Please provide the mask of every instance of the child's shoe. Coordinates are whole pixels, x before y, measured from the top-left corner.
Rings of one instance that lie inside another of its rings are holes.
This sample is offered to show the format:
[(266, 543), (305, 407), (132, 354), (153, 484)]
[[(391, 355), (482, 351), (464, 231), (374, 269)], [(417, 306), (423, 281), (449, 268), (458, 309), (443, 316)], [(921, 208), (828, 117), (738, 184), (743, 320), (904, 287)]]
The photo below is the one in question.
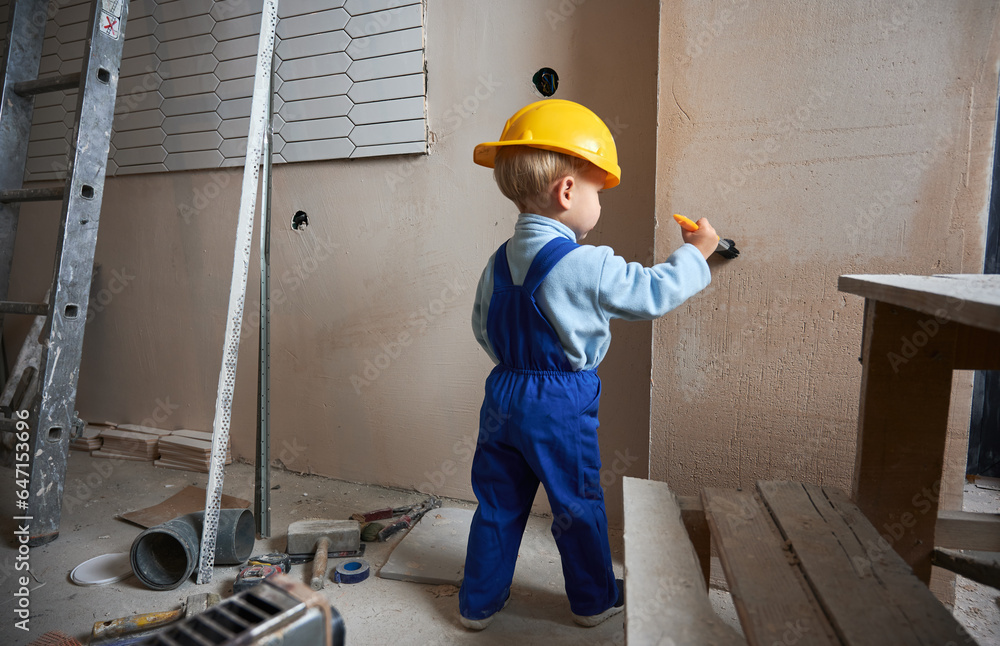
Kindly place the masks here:
[(594, 627), (611, 617), (623, 611), (625, 599), (623, 583), (623, 579), (616, 579), (616, 583), (618, 588), (618, 599), (613, 606), (600, 614), (588, 616), (582, 616), (573, 614), (573, 618), (576, 623), (582, 626), (589, 627)]
[[(460, 614), (460, 622), (466, 629), (479, 631), (486, 628), (500, 611), (499, 610), (495, 613), (482, 619), (476, 620), (470, 619), (465, 617)], [(508, 596), (500, 610), (506, 608), (510, 600), (510, 594)]]

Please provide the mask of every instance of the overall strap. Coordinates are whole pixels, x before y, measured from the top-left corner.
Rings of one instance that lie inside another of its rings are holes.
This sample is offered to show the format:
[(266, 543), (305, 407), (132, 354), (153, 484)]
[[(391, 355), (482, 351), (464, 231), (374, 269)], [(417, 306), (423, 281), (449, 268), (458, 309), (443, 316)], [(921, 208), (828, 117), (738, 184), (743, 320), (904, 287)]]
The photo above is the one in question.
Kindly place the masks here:
[(494, 264), (494, 274), (493, 278), (494, 284), (494, 289), (512, 286), (512, 280), (506, 253), (507, 241), (500, 246), (495, 255)]
[(549, 241), (535, 256), (524, 280), (523, 287), (532, 295), (554, 267), (565, 255), (580, 246), (564, 237), (557, 237)]

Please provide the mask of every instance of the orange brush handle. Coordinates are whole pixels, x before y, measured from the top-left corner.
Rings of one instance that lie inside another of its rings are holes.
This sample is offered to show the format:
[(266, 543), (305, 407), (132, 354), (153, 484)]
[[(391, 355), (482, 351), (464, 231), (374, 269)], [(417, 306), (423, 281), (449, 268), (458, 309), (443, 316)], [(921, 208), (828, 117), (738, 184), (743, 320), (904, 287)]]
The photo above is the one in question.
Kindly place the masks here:
[(695, 222), (688, 218), (682, 215), (674, 214), (673, 216), (676, 222), (685, 230), (690, 232), (694, 232), (699, 230), (699, 226)]
[[(676, 222), (684, 229), (689, 232), (693, 232), (698, 231), (700, 227), (696, 223), (690, 219), (682, 215), (678, 214), (674, 214), (673, 216)], [(717, 239), (720, 239), (718, 235), (717, 234)]]

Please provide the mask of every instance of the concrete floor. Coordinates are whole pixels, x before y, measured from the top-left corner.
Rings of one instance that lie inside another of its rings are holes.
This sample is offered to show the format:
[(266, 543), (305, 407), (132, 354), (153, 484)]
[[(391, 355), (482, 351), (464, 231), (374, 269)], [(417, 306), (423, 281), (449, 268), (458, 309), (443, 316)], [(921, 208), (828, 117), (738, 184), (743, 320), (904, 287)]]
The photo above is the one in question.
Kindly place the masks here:
[[(198, 586), (192, 580), (171, 591), (148, 590), (134, 577), (107, 586), (81, 587), (69, 581), (69, 572), (82, 561), (104, 553), (127, 552), (140, 528), (115, 518), (118, 514), (156, 504), (188, 485), (206, 486), (207, 475), (156, 468), (149, 463), (122, 462), (108, 471), (109, 463), (73, 451), (68, 471), (66, 492), (82, 502), (64, 507), (59, 540), (29, 551), (33, 579), (30, 584), (30, 634), (14, 629), (15, 578), (13, 536), (14, 497), (0, 499), (0, 531), (6, 539), (0, 545), (0, 616), (5, 616), (1, 643), (17, 645), (27, 644), (49, 630), (61, 630), (86, 644), (94, 622), (137, 613), (169, 610), (180, 606), (187, 595), (212, 591), (228, 596), (238, 567), (216, 567), (213, 583)], [(550, 518), (532, 516), (524, 538), (510, 604), (482, 634), (466, 631), (458, 622), (456, 588), (386, 580), (374, 576), (357, 585), (328, 584), (324, 593), (345, 619), (349, 645), (360, 646), (379, 644), (552, 644), (624, 644), (622, 615), (588, 630), (572, 623), (557, 551), (549, 532)], [(309, 517), (346, 518), (359, 511), (418, 502), (421, 494), (275, 471), (271, 483), (280, 487), (272, 493), (272, 538), (258, 540), (253, 553), (283, 550), (288, 523)], [(999, 643), (1000, 625), (997, 591), (960, 579), (955, 613), (983, 645)], [(249, 465), (235, 464), (226, 468), (226, 492), (252, 500), (252, 471)], [(368, 543), (366, 557), (375, 572), (385, 562), (399, 538), (386, 543)], [(729, 594), (715, 589), (710, 594), (719, 614), (731, 625), (737, 624)], [(998, 492), (981, 493), (977, 490), (971, 494), (977, 509), (997, 511)], [(622, 548), (621, 533), (612, 531), (611, 540), (617, 572), (621, 574)], [(291, 575), (307, 580), (306, 566), (294, 566)], [(471, 503), (448, 500), (444, 505), (471, 508)], [(0, 468), (0, 478), (12, 482), (13, 472)]]

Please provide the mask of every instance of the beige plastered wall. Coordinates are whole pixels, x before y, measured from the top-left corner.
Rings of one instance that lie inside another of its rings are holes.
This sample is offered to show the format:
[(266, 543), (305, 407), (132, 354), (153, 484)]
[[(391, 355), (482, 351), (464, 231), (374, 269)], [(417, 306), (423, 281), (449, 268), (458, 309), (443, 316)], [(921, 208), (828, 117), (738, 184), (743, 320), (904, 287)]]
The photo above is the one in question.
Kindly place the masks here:
[[(604, 218), (586, 242), (611, 245), (629, 260), (652, 261), (658, 7), (656, 1), (429, 0), (426, 10), (427, 83), (431, 155), (275, 166), (271, 260), (271, 456), (287, 469), (472, 499), (469, 477), (485, 378), (493, 365), (472, 337), (470, 315), (478, 277), (490, 254), (511, 234), (517, 211), (495, 188), (490, 171), (471, 164), (473, 145), (498, 137), (505, 120), (521, 106), (539, 98), (530, 83), (533, 72), (546, 65), (560, 73), (559, 98), (582, 101), (604, 117), (616, 135), (624, 173), (622, 185), (604, 196)], [(79, 387), (78, 410), (86, 420), (212, 430), (240, 195), (241, 171), (203, 171), (111, 178), (105, 188), (94, 286)], [(601, 435), (610, 518), (619, 523), (621, 475), (647, 476), (651, 324), (615, 325), (613, 346), (600, 371), (604, 386)], [(232, 447), (237, 459), (254, 460), (259, 272), (256, 246), (252, 256), (232, 422)], [(54, 206), (27, 205), (22, 212), (10, 297), (15, 300), (39, 300), (47, 287), (58, 215)], [(8, 354), (16, 354), (26, 323), (12, 320), (7, 332)], [(309, 228), (294, 232), (288, 224), (297, 209), (308, 212)]]
[[(656, 205), (658, 258), (664, 258), (674, 245), (672, 212), (710, 219), (722, 235), (736, 240), (743, 256), (731, 262), (713, 262), (713, 285), (677, 313), (654, 324), (650, 472), (684, 494), (704, 486), (751, 487), (758, 478), (789, 478), (850, 488), (854, 464), (861, 367), (859, 363), (863, 298), (837, 292), (839, 275), (861, 273), (979, 273), (982, 269), (997, 95), (999, 6), (993, 2), (816, 2), (724, 0), (701, 2), (666, 0), (661, 3)], [(971, 387), (969, 373), (956, 373), (944, 504), (954, 507), (964, 471)]]

